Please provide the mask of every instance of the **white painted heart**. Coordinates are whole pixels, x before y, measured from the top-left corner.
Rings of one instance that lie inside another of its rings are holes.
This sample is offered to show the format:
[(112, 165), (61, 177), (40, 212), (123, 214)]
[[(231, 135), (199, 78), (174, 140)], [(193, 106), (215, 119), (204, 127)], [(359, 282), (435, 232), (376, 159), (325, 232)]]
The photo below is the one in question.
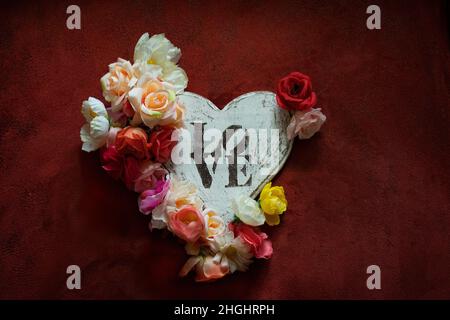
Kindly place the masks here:
[[(191, 160), (191, 163), (169, 163), (167, 167), (169, 171), (182, 179), (189, 180), (197, 186), (200, 196), (209, 208), (213, 208), (220, 212), (226, 222), (232, 221), (234, 214), (231, 207), (232, 199), (240, 195), (257, 196), (265, 184), (271, 180), (283, 166), (292, 149), (292, 141), (288, 140), (286, 130), (290, 120), (289, 112), (278, 107), (274, 93), (270, 92), (261, 91), (247, 93), (236, 98), (229, 103), (220, 111), (211, 101), (197, 94), (186, 92), (178, 96), (179, 101), (185, 108), (185, 130), (180, 143), (176, 148), (180, 147)], [(192, 143), (187, 143), (190, 136)]]

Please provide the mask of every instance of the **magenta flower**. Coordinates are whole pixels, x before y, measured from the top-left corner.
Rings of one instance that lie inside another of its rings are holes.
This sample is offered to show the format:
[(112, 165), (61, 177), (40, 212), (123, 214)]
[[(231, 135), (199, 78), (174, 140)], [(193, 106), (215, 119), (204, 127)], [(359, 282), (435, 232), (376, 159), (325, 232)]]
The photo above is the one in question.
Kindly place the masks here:
[(155, 181), (154, 188), (143, 191), (140, 195), (138, 199), (139, 211), (146, 215), (150, 214), (153, 210), (155, 208), (160, 204), (161, 204), (169, 189), (170, 185), (170, 181), (165, 176), (163, 179)]

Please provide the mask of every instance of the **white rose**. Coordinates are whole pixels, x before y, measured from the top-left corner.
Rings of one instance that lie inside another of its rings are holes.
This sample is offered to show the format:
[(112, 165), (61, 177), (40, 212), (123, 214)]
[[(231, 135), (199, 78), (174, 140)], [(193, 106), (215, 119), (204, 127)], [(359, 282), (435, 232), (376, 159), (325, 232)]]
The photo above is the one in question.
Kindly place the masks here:
[(158, 34), (151, 37), (146, 33), (141, 36), (136, 45), (134, 53), (134, 61), (140, 70), (140, 74), (150, 73), (155, 77), (160, 78), (172, 84), (174, 87), (177, 93), (183, 92), (187, 85), (188, 81), (187, 75), (183, 69), (177, 66), (178, 61), (181, 55), (180, 49), (176, 47), (166, 38), (164, 34)]
[(91, 97), (82, 103), (82, 107), (81, 111), (86, 120), (86, 124), (83, 125), (80, 131), (80, 138), (83, 143), (82, 148), (83, 151), (90, 152), (96, 150), (101, 147), (106, 143), (108, 136), (110, 126), (106, 109), (103, 103), (99, 100), (95, 98)]
[(247, 196), (241, 195), (234, 199), (232, 204), (233, 210), (236, 216), (243, 222), (248, 225), (253, 226), (258, 226), (263, 225), (265, 221), (265, 217), (257, 201)]
[(321, 127), (326, 120), (326, 116), (322, 113), (320, 108), (316, 109), (315, 108), (305, 111), (296, 111), (291, 119), (290, 123), (287, 128), (287, 133), (289, 141), (297, 135), (301, 139), (308, 139), (312, 137), (315, 133), (319, 131)]
[(210, 248), (213, 253), (215, 253), (214, 259), (223, 266), (227, 266), (231, 274), (237, 271), (246, 271), (249, 265), (252, 261), (253, 254), (251, 252), (250, 248), (242, 241), (240, 237), (235, 237), (232, 231), (228, 230), (223, 233), (215, 237), (213, 241), (210, 242)]

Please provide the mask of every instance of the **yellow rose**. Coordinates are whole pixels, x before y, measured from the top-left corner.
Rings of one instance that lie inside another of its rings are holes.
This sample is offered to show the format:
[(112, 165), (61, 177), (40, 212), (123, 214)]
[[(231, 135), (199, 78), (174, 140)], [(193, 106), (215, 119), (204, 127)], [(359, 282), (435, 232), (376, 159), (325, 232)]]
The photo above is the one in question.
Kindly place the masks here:
[(287, 200), (286, 200), (283, 187), (279, 186), (272, 187), (271, 181), (264, 186), (264, 187), (260, 195), (260, 206), (264, 212), (267, 224), (272, 226), (280, 223), (279, 215), (281, 215), (287, 208)]

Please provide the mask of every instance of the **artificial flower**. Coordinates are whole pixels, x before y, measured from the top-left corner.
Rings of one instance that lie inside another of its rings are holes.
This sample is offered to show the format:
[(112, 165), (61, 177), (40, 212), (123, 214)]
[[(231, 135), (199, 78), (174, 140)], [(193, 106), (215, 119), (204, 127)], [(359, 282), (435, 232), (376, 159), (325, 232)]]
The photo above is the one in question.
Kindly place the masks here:
[(234, 212), (237, 218), (238, 218), (243, 222), (249, 225), (254, 226), (259, 226), (265, 223), (265, 218), (263, 213), (260, 208), (258, 203), (253, 199), (245, 195), (241, 195), (234, 199), (233, 198), (232, 207)]
[(186, 276), (191, 270), (195, 268), (196, 275), (195, 280), (198, 282), (202, 282), (213, 281), (221, 278), (229, 273), (229, 266), (225, 263), (220, 260), (220, 254), (215, 256), (198, 256), (190, 257), (182, 268), (179, 274), (182, 277)]
[(119, 111), (122, 107), (125, 101), (129, 92), (136, 83), (137, 79), (136, 71), (132, 64), (128, 61), (120, 58), (116, 62), (109, 65), (109, 72), (104, 75), (100, 80), (103, 93), (105, 100), (111, 103), (112, 111)]
[(106, 142), (106, 146), (107, 148), (114, 145), (116, 140), (117, 134), (123, 128), (117, 127), (111, 127), (108, 133), (107, 141)]
[(194, 242), (200, 238), (204, 233), (205, 228), (203, 215), (201, 213), (198, 209), (192, 206), (184, 206), (179, 210), (172, 212), (168, 212), (168, 225), (170, 229), (175, 235), (184, 240), (188, 242)]
[(135, 113), (135, 112), (132, 106), (128, 100), (126, 100), (123, 106), (122, 111), (125, 116), (129, 118), (133, 118)]
[(82, 103), (81, 111), (87, 122), (82, 127), (80, 131), (80, 138), (83, 143), (82, 148), (83, 151), (90, 152), (98, 149), (106, 143), (110, 126), (106, 109), (103, 103), (100, 100), (90, 97)]
[(123, 127), (127, 126), (128, 122), (128, 118), (124, 112), (122, 111), (124, 110), (113, 111), (111, 107), (109, 108), (107, 108), (108, 114), (110, 121), (111, 126), (123, 128)]
[(261, 207), (264, 212), (266, 220), (266, 223), (272, 226), (280, 223), (279, 215), (286, 211), (287, 207), (287, 201), (285, 197), (284, 190), (283, 186), (276, 186), (272, 187), (272, 182), (268, 182), (264, 187), (260, 195), (260, 203)]
[(155, 78), (151, 74), (145, 73), (138, 81), (135, 88), (132, 89), (129, 94), (129, 100), (135, 112), (135, 114), (131, 122), (132, 126), (136, 126), (143, 122), (147, 126), (152, 128), (158, 125), (162, 126), (171, 125), (176, 127), (181, 126), (184, 114), (184, 109), (177, 103), (174, 88), (172, 85), (166, 82), (162, 82)]
[(149, 159), (149, 150), (148, 152), (149, 145), (147, 141), (148, 139), (146, 132), (142, 128), (132, 127), (127, 127), (118, 132), (115, 141), (116, 151), (123, 155), (132, 155), (138, 159)]
[(164, 34), (158, 34), (151, 37), (146, 33), (141, 36), (136, 45), (134, 53), (134, 61), (140, 68), (142, 73), (150, 72), (155, 76), (173, 84), (176, 92), (179, 93), (183, 91), (187, 86), (188, 80), (187, 76), (183, 69), (176, 65), (181, 55), (180, 49), (176, 47), (166, 38)]
[(314, 109), (302, 111), (296, 111), (292, 117), (290, 122), (287, 128), (287, 134), (289, 141), (297, 135), (301, 139), (308, 139), (312, 137), (315, 133), (319, 131), (321, 127), (326, 120), (326, 116), (322, 113), (320, 108)]
[(102, 148), (101, 156), (101, 160), (102, 168), (111, 176), (116, 180), (121, 178), (123, 170), (123, 158), (117, 151), (114, 145), (103, 149)]
[(309, 76), (303, 74), (299, 72), (292, 72), (280, 80), (277, 87), (276, 98), (278, 105), (283, 108), (289, 110), (306, 110), (311, 108), (315, 106), (317, 102), (317, 98), (315, 93), (312, 89), (312, 85)]
[(227, 231), (215, 237), (210, 243), (211, 250), (216, 253), (215, 259), (217, 259), (223, 265), (229, 267), (230, 273), (234, 273), (236, 271), (246, 271), (251, 263), (252, 261), (251, 259), (253, 256), (250, 249), (243, 241), (240, 237), (234, 237), (234, 233), (228, 230)]
[(150, 214), (153, 210), (155, 208), (160, 205), (167, 193), (170, 185), (170, 180), (157, 180), (154, 184), (153, 188), (143, 191), (140, 195), (138, 200), (138, 204), (140, 212), (146, 215)]
[(240, 237), (243, 242), (249, 246), (253, 254), (257, 258), (261, 258), (268, 259), (272, 257), (273, 251), (272, 244), (268, 237), (266, 233), (261, 232), (255, 228), (245, 224), (241, 223), (235, 224), (230, 224), (230, 230), (234, 232), (235, 237)]
[(135, 192), (139, 193), (149, 189), (154, 189), (157, 182), (169, 180), (168, 177), (168, 171), (159, 163), (153, 163), (147, 160), (142, 166), (141, 172), (140, 176), (136, 179), (134, 187)]
[(168, 213), (176, 211), (187, 205), (195, 207), (197, 210), (202, 211), (203, 203), (198, 194), (196, 186), (187, 180), (179, 180), (175, 175), (171, 180), (170, 188), (163, 202), (157, 207), (152, 212), (151, 228), (162, 229), (166, 227), (168, 222)]
[(170, 160), (172, 150), (177, 143), (177, 141), (172, 140), (172, 133), (174, 132), (174, 128), (165, 126), (153, 131), (150, 135), (149, 142), (150, 148), (150, 152), (153, 160), (157, 162), (164, 163)]
[(202, 213), (204, 217), (205, 223), (205, 227), (206, 237), (210, 239), (212, 239), (216, 236), (221, 235), (224, 231), (225, 233), (226, 227), (225, 223), (223, 220), (217, 213), (215, 210), (207, 208)]
[(141, 169), (141, 173), (134, 183), (134, 191), (141, 193), (138, 200), (139, 209), (143, 214), (147, 215), (151, 213), (157, 206), (161, 204), (169, 189), (170, 185), (170, 181), (168, 177), (168, 173), (166, 169), (162, 167), (160, 163), (145, 162)]
[(123, 158), (123, 166), (122, 181), (126, 184), (127, 188), (134, 191), (134, 185), (135, 181), (139, 176), (141, 172), (141, 164), (137, 158), (130, 156), (126, 156), (124, 157)]
[(128, 189), (134, 190), (134, 183), (141, 173), (141, 164), (139, 160), (132, 156), (124, 156), (117, 152), (115, 145), (105, 148), (101, 154), (101, 160), (103, 169), (115, 179), (120, 179), (124, 182)]

